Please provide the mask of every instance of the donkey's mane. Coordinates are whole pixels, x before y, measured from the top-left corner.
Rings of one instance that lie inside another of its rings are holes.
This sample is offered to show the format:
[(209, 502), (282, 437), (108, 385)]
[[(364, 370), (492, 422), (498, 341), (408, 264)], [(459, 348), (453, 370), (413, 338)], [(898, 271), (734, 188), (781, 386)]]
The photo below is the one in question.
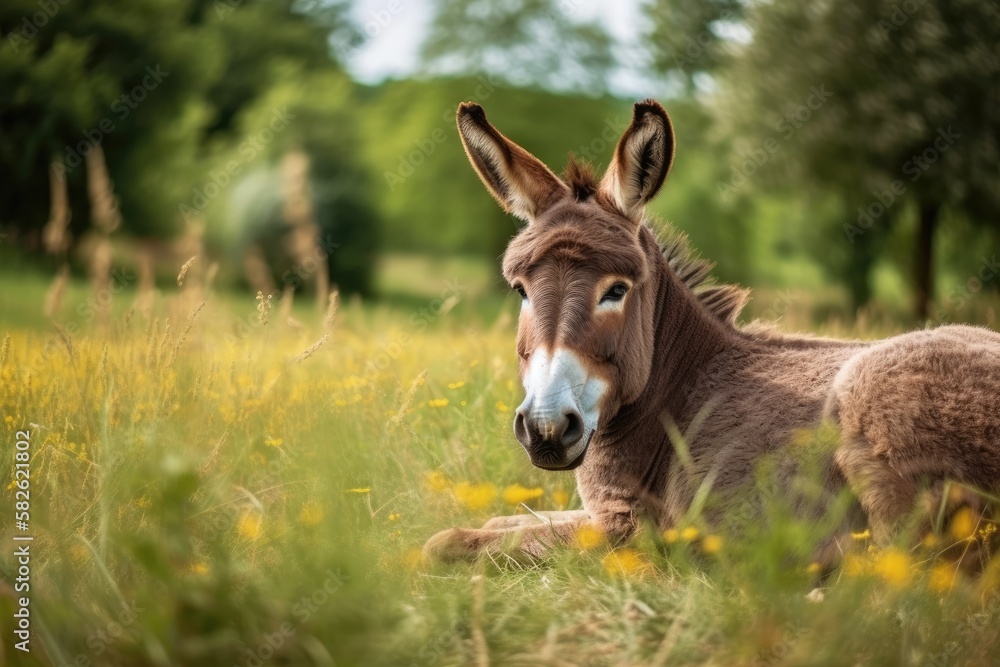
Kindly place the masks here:
[(716, 264), (699, 257), (691, 250), (686, 235), (676, 231), (671, 231), (659, 238), (660, 249), (669, 266), (708, 310), (726, 324), (735, 327), (735, 321), (749, 300), (750, 290), (735, 285), (716, 283), (710, 272)]

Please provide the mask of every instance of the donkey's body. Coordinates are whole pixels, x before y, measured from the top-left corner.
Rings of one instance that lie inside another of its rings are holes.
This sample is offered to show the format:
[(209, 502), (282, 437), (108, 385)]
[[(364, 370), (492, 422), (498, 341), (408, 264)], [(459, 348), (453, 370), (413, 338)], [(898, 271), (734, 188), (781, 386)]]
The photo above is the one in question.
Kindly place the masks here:
[[(504, 274), (525, 297), (517, 346), (528, 396), (519, 410), (514, 430), (536, 465), (551, 469), (575, 469), (584, 511), (550, 514), (544, 526), (531, 516), (493, 519), (480, 530), (451, 529), (433, 537), (426, 549), (435, 556), (460, 557), (499, 548), (514, 539), (522, 550), (537, 556), (556, 538), (569, 538), (582, 522), (593, 524), (616, 539), (629, 537), (644, 514), (662, 529), (676, 525), (690, 508), (699, 488), (707, 484), (723, 500), (716, 512), (740, 511), (747, 519), (746, 498), (734, 492), (747, 486), (764, 456), (775, 457), (778, 488), (787, 488), (794, 472), (794, 433), (831, 421), (840, 428), (840, 443), (821, 464), (828, 493), (835, 494), (847, 483), (855, 493), (868, 523), (879, 536), (889, 536), (925, 486), (948, 478), (988, 489), (1000, 485), (1000, 335), (985, 329), (953, 325), (869, 343), (782, 335), (756, 325), (741, 327), (734, 322), (748, 295), (735, 287), (707, 283), (708, 264), (691, 258), (679, 241), (661, 248), (640, 209), (656, 192), (669, 168), (673, 139), (668, 119), (660, 106), (650, 102), (636, 106), (636, 118), (621, 141), (608, 176), (598, 184), (585, 169), (572, 165), (565, 183), (490, 126), (478, 107), (462, 106), (458, 117), (464, 143), (481, 177), (500, 202), (530, 222), (504, 254)], [(677, 449), (677, 434), (682, 434), (686, 454)]]

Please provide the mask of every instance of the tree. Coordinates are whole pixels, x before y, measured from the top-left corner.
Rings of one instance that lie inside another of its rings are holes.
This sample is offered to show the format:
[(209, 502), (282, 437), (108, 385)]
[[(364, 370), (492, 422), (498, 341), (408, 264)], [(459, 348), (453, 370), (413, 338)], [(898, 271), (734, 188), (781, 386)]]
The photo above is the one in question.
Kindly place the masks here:
[[(755, 26), (752, 37), (722, 74), (718, 101), (735, 132), (744, 135), (752, 148), (774, 137), (784, 154), (768, 163), (766, 170), (805, 187), (839, 191), (848, 203), (842, 227), (845, 243), (863, 246), (844, 267), (870, 269), (871, 243), (883, 236), (889, 221), (913, 209), (918, 217), (912, 271), (915, 316), (924, 320), (933, 297), (933, 249), (942, 211), (949, 210), (979, 225), (990, 224), (1000, 213), (1000, 191), (995, 184), (1000, 150), (1000, 7), (987, 0), (931, 0), (801, 3), (790, 0), (779, 0), (750, 8), (746, 17)], [(769, 118), (772, 123), (760, 124), (760, 117)]]
[(455, 75), (490, 73), (515, 86), (535, 86), (558, 91), (576, 90), (597, 93), (606, 91), (608, 75), (614, 64), (609, 36), (598, 24), (573, 20), (579, 3), (571, 0), (437, 0), (436, 15), (422, 53), (425, 68), (429, 73)]

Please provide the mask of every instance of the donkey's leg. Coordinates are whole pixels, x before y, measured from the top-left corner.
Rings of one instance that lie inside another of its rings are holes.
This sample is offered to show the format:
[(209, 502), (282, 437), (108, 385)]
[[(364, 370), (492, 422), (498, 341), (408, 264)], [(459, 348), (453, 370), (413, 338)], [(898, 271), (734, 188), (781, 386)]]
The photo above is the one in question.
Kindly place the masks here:
[(483, 525), (482, 529), (511, 529), (535, 524), (560, 523), (568, 521), (584, 520), (589, 516), (585, 510), (572, 510), (570, 511), (539, 511), (516, 515), (493, 517)]
[(506, 552), (523, 554), (533, 558), (540, 558), (553, 547), (570, 542), (581, 526), (589, 523), (589, 518), (582, 512), (583, 516), (560, 521), (554, 521), (550, 524), (537, 523), (510, 528), (494, 528), (468, 529), (454, 528), (439, 532), (428, 540), (423, 549), (424, 555), (434, 560), (453, 561), (473, 558), (482, 552), (495, 555)]
[(878, 452), (877, 446), (859, 434), (843, 433), (841, 445), (835, 455), (836, 461), (858, 499), (866, 515), (875, 540), (889, 542), (894, 535), (898, 522), (913, 510), (921, 487), (916, 478), (904, 474), (883, 455)]

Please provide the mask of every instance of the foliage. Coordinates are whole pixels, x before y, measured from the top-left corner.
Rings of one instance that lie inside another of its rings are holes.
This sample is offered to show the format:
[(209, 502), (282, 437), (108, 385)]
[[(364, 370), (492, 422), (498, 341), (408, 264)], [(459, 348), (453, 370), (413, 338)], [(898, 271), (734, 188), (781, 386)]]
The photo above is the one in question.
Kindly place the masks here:
[[(1000, 118), (996, 96), (1000, 75), (996, 46), (1000, 39), (1000, 14), (994, 2), (886, 2), (809, 4), (781, 2), (752, 6), (746, 18), (754, 27), (752, 39), (724, 71), (718, 103), (731, 124), (733, 135), (744, 138), (739, 148), (756, 151), (776, 129), (786, 128), (788, 139), (779, 159), (770, 160), (761, 170), (786, 183), (797, 182), (813, 191), (833, 191), (845, 201), (839, 225), (845, 242), (854, 246), (839, 270), (846, 276), (852, 272), (866, 280), (894, 220), (909, 215), (920, 217), (914, 245), (901, 269), (913, 267), (916, 314), (922, 318), (933, 293), (931, 262), (939, 214), (944, 209), (983, 226), (1000, 214), (994, 174), (1000, 154)], [(867, 296), (862, 284), (854, 290), (857, 301), (865, 301)]]
[(521, 87), (538, 86), (549, 90), (599, 93), (607, 89), (608, 76), (614, 65), (609, 37), (600, 24), (578, 20), (579, 2), (572, 0), (488, 0), (435, 0), (436, 13), (430, 34), (424, 43), (422, 55), (425, 69), (436, 74), (493, 74), (508, 83)]
[[(469, 664), (611, 665), (714, 664), (823, 665), (988, 662), (997, 648), (996, 570), (975, 580), (949, 566), (950, 544), (969, 544), (975, 520), (943, 530), (937, 543), (913, 551), (869, 550), (867, 535), (859, 533), (849, 563), (832, 578), (822, 605), (805, 600), (816, 576), (810, 560), (817, 524), (794, 519), (777, 495), (761, 487), (767, 511), (758, 519), (728, 517), (738, 536), (718, 532), (697, 516), (661, 535), (650, 530), (628, 547), (611, 547), (597, 534), (582, 534), (541, 566), (485, 560), (469, 565), (435, 566), (422, 562), (418, 548), (436, 529), (478, 524), (499, 513), (578, 507), (571, 475), (533, 470), (510, 434), (510, 419), (519, 397), (508, 300), (499, 321), (474, 317), (463, 292), (451, 313), (430, 317), (431, 299), (409, 311), (347, 305), (331, 330), (302, 310), (295, 328), (246, 299), (214, 299), (192, 319), (195, 305), (176, 295), (160, 305), (152, 321), (117, 315), (109, 331), (44, 335), (3, 320), (0, 347), (0, 456), (11, 463), (17, 430), (31, 432), (32, 654), (10, 651), (12, 664), (328, 665)], [(16, 601), (0, 595), (0, 614), (10, 619)], [(16, 565), (10, 549), (0, 559), (5, 573)], [(5, 484), (8, 507), (16, 488)]]
[[(0, 199), (4, 226), (37, 248), (39, 232), (49, 215), (49, 162), (58, 158), (66, 162), (74, 239), (79, 240), (90, 226), (83, 156), (96, 144), (103, 148), (127, 234), (136, 237), (170, 238), (179, 235), (194, 215), (214, 218), (208, 236), (216, 252), (243, 236), (225, 231), (225, 217), (232, 217), (232, 185), (253, 172), (266, 173), (287, 147), (305, 147), (314, 161), (313, 182), (321, 223), (328, 232), (356, 243), (357, 254), (330, 265), (334, 280), (351, 291), (369, 288), (371, 257), (378, 238), (377, 221), (365, 196), (365, 172), (360, 168), (352, 106), (354, 89), (331, 54), (330, 40), (345, 40), (352, 29), (343, 17), (344, 3), (301, 3), (290, 0), (206, 0), (75, 3), (52, 2), (51, 18), (35, 20), (40, 3), (18, 0), (0, 8), (0, 122), (6, 130), (0, 145), (0, 169), (12, 179)], [(269, 117), (278, 102), (303, 116), (268, 141)]]

